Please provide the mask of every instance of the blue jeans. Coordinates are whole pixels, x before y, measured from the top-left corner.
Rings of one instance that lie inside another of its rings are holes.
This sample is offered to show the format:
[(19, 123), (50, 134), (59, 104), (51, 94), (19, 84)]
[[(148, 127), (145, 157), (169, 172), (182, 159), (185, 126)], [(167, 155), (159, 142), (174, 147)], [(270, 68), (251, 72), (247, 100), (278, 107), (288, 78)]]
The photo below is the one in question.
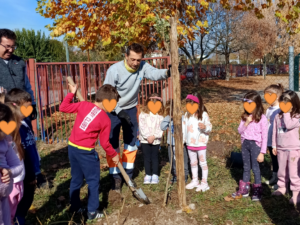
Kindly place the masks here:
[(71, 177), (72, 175), (70, 186), (70, 201), (72, 210), (77, 211), (81, 208), (80, 195), (80, 189), (83, 183), (84, 178), (88, 186), (88, 212), (94, 212), (98, 209), (99, 205), (99, 197), (100, 175), (100, 163), (99, 159), (98, 154), (94, 149), (90, 151), (82, 150), (70, 145), (69, 144), (68, 149), (69, 158), (71, 166)]

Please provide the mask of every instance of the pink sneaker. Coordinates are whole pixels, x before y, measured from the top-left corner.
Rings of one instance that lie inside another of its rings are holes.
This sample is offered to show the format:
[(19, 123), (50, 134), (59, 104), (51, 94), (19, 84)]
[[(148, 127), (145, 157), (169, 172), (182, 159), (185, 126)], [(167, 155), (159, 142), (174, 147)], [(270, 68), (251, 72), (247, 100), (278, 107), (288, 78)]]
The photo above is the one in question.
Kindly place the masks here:
[(195, 180), (193, 179), (187, 186), (186, 184), (186, 189), (192, 189), (198, 186), (199, 184), (199, 180)]
[(201, 184), (197, 186), (196, 192), (200, 192), (200, 191), (204, 192), (210, 189), (210, 188), (207, 183), (201, 182)]

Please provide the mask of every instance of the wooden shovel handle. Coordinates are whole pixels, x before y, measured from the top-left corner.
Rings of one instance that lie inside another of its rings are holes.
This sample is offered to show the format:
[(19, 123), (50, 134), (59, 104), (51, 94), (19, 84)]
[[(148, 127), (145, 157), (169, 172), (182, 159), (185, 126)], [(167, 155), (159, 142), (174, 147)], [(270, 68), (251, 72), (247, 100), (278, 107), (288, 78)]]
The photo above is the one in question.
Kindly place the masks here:
[(123, 177), (128, 185), (133, 192), (135, 189), (135, 188), (130, 185), (131, 181), (129, 177), (123, 167), (121, 163), (119, 161), (118, 163), (118, 167)]
[[(80, 91), (78, 89), (76, 92), (76, 95), (80, 101), (84, 101), (84, 100), (83, 96), (82, 96)], [(74, 86), (75, 86), (75, 84), (72, 78), (73, 77), (68, 76), (67, 79), (70, 84)]]

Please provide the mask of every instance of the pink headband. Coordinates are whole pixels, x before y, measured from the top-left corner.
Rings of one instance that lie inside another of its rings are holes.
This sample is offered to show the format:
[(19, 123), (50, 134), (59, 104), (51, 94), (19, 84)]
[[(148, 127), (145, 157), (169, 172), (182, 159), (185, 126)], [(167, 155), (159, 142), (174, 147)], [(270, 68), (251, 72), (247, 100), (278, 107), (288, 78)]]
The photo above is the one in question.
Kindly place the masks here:
[(199, 104), (199, 100), (198, 97), (197, 97), (193, 95), (187, 95), (186, 99), (188, 99), (192, 100), (197, 103)]
[(150, 97), (150, 99), (156, 99), (162, 101), (162, 98), (158, 97)]

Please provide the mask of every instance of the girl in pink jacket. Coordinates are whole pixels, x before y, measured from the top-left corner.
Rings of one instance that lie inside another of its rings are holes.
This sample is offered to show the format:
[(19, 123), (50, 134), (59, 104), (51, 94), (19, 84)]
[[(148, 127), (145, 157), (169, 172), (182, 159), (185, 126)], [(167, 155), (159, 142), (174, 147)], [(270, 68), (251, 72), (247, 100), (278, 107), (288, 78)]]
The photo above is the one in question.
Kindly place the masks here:
[[(298, 172), (300, 168), (299, 166), (300, 162), (300, 143), (299, 139), (300, 115), (300, 101), (298, 95), (293, 91), (285, 91), (279, 99), (281, 111), (275, 118), (274, 121), (272, 141), (273, 154), (278, 156), (278, 161), (279, 166), (278, 175), (278, 189), (272, 195), (278, 196), (286, 194), (286, 187), (289, 180), (290, 180), (290, 187), (293, 193), (290, 203), (295, 205), (300, 203), (300, 198), (299, 194), (300, 188), (300, 177)], [(289, 106), (286, 104), (291, 104), (290, 109), (285, 113), (281, 110), (285, 110), (282, 106)]]
[(254, 91), (250, 91), (244, 96), (243, 100), (244, 104), (250, 104), (255, 103), (256, 105), (255, 109), (250, 113), (245, 110), (242, 115), (240, 124), (238, 128), (238, 131), (241, 136), (242, 146), (243, 170), (243, 179), (239, 181), (239, 190), (231, 195), (234, 198), (248, 197), (250, 188), (250, 180), (251, 170), (253, 171), (255, 180), (253, 186), (253, 192), (252, 201), (260, 201), (262, 196), (261, 174), (259, 164), (264, 161), (264, 154), (266, 153), (268, 136), (268, 122), (266, 116), (263, 114), (264, 110), (261, 98), (258, 92)]

